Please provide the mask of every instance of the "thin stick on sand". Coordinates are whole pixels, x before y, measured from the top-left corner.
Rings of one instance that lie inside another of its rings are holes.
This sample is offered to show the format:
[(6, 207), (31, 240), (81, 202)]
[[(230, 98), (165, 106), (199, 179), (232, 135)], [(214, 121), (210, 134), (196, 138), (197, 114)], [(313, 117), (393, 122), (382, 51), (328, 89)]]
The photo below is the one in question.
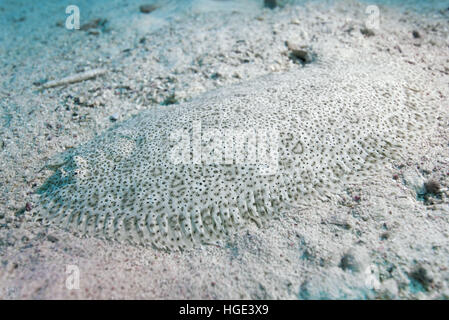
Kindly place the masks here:
[(73, 75), (57, 80), (50, 81), (46, 83), (43, 84), (41, 88), (44, 89), (51, 88), (59, 86), (66, 85), (79, 82), (97, 77), (97, 76), (105, 74), (108, 71), (105, 69), (94, 69), (88, 71)]

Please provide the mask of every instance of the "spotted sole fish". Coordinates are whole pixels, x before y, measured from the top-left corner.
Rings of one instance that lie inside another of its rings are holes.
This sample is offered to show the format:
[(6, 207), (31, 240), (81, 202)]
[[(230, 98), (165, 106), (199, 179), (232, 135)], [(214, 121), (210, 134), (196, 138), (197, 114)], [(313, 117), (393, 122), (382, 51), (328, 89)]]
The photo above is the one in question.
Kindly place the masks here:
[(252, 222), (258, 223), (278, 214), (284, 206), (324, 201), (336, 194), (345, 183), (361, 181), (386, 162), (406, 154), (413, 143), (422, 138), (432, 121), (434, 110), (423, 102), (417, 90), (409, 90), (407, 83), (400, 79), (390, 77), (374, 68), (367, 73), (356, 70), (331, 70), (317, 66), (279, 75), (266, 76), (249, 82), (208, 93), (190, 102), (179, 105), (155, 107), (115, 126), (97, 138), (64, 155), (60, 164), (52, 168), (56, 171), (40, 189), (41, 204), (40, 219), (78, 233), (171, 249), (209, 242), (222, 238), (237, 228)]

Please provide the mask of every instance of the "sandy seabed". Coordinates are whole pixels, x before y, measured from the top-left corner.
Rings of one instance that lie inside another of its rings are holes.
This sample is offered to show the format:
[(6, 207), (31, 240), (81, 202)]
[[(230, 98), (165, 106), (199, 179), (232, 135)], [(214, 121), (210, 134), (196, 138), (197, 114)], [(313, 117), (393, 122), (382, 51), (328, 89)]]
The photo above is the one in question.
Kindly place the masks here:
[[(23, 1), (2, 1), (0, 8), (0, 69), (0, 299), (374, 299), (449, 299), (449, 100), (449, 9), (429, 8), (420, 12), (399, 7), (379, 5), (380, 26), (370, 34), (365, 31), (367, 2), (340, 1), (333, 4), (323, 3), (289, 4), (274, 10), (265, 9), (258, 1), (245, 2), (202, 0), (186, 4), (182, 9), (170, 1), (150, 14), (139, 13), (139, 1), (99, 1), (89, 7), (87, 0), (80, 5), (82, 25), (97, 18), (105, 19), (84, 30), (71, 31), (64, 28), (66, 2), (45, 7)], [(53, 173), (45, 166), (51, 158), (90, 139), (114, 124), (156, 104), (181, 103), (210, 90), (272, 73), (278, 73), (305, 67), (289, 56), (285, 41), (308, 45), (316, 55), (315, 63), (365, 66), (368, 62), (381, 65), (392, 63), (407, 71), (419, 71), (427, 81), (427, 103), (441, 104), (442, 114), (435, 119), (436, 130), (429, 139), (421, 143), (413, 156), (377, 171), (365, 185), (347, 185), (338, 196), (338, 201), (287, 210), (261, 228), (251, 224), (216, 245), (203, 246), (182, 252), (168, 252), (91, 238), (80, 238), (59, 229), (36, 222), (36, 190)], [(106, 73), (93, 79), (55, 88), (37, 90), (46, 82), (97, 68), (107, 69)], [(428, 180), (437, 180), (441, 190), (435, 195), (424, 194), (423, 185)], [(69, 289), (74, 268), (79, 271), (79, 289)]]

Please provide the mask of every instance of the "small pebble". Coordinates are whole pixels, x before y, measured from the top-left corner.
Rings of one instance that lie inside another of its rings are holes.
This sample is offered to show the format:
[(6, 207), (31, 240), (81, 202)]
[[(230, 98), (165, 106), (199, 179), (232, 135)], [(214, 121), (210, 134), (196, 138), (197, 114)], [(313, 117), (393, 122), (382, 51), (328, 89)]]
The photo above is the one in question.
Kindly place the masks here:
[(435, 180), (429, 180), (423, 184), (427, 193), (436, 194), (438, 194), (440, 190), (440, 184)]
[(374, 36), (375, 34), (373, 30), (367, 28), (363, 28), (361, 29), (360, 30), (360, 31), (364, 36), (369, 37)]
[(277, 1), (275, 0), (264, 0), (264, 7), (271, 9), (272, 9), (276, 8), (277, 4)]
[(425, 184), (425, 180), (422, 176), (416, 169), (412, 168), (408, 168), (402, 172), (402, 177), (405, 185), (407, 186), (415, 192), (416, 192), (416, 195), (424, 195), (426, 192), (424, 185)]
[(313, 61), (312, 53), (311, 53), (309, 48), (306, 46), (300, 46), (296, 44), (291, 41), (286, 41), (285, 44), (288, 48), (290, 50), (291, 56), (300, 60), (304, 63), (309, 63)]
[(139, 7), (140, 11), (141, 12), (147, 14), (152, 12), (156, 10), (157, 8), (157, 6), (151, 4), (147, 4), (146, 5), (142, 5)]
[(355, 258), (352, 254), (348, 253), (345, 253), (341, 259), (339, 266), (341, 268), (344, 270), (359, 271), (358, 265)]
[(38, 86), (40, 86), (48, 81), (47, 79), (40, 79), (35, 81), (34, 80), (33, 85)]
[(50, 235), (48, 235), (47, 238), (47, 240), (53, 243), (57, 242), (58, 241), (60, 240), (54, 236)]
[(385, 233), (381, 234), (380, 239), (383, 240), (388, 240), (390, 237), (390, 233), (388, 232), (383, 232)]
[(430, 286), (433, 282), (433, 278), (432, 277), (426, 269), (425, 267), (418, 265), (418, 266), (414, 268), (410, 274), (410, 277), (422, 285), (425, 290), (428, 290)]
[(119, 114), (117, 113), (113, 113), (115, 114), (110, 115), (109, 120), (110, 118), (110, 121), (114, 122), (118, 120), (119, 118)]
[(80, 30), (87, 31), (91, 29), (95, 29), (100, 27), (104, 27), (107, 22), (107, 19), (96, 18), (98, 19), (94, 19), (84, 24), (80, 27)]
[(97, 30), (91, 30), (87, 32), (89, 33), (87, 34), (91, 35), (95, 35), (96, 36), (100, 34), (101, 33)]
[(365, 271), (369, 264), (369, 257), (365, 249), (361, 248), (352, 248), (345, 253), (341, 258), (339, 265), (340, 268), (346, 271), (356, 272), (360, 272)]

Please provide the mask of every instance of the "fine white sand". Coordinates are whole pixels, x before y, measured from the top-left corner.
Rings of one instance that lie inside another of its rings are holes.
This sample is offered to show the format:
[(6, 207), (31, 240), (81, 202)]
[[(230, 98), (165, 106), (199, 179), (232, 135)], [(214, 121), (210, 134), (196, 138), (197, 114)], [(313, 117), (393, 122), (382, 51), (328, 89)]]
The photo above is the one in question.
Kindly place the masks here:
[[(0, 173), (0, 299), (97, 299), (101, 298), (174, 299), (313, 299), (322, 298), (345, 299), (427, 299), (449, 298), (449, 98), (449, 3), (432, 1), (422, 10), (395, 5), (378, 5), (380, 23), (373, 36), (363, 35), (360, 30), (365, 28), (367, 3), (348, 1), (303, 4), (290, 2), (274, 10), (264, 9), (260, 1), (161, 1), (158, 9), (150, 14), (139, 13), (140, 1), (80, 1), (81, 25), (96, 18), (108, 19), (104, 27), (74, 31), (64, 29), (66, 2), (45, 6), (27, 1), (3, 1), (0, 5)], [(52, 173), (44, 165), (61, 152), (87, 141), (112, 125), (111, 117), (120, 121), (154, 105), (174, 100), (180, 103), (212, 89), (248, 80), (264, 74), (283, 72), (303, 67), (289, 58), (285, 40), (312, 47), (317, 56), (315, 63), (364, 66), (368, 63), (399, 65), (405, 71), (419, 72), (426, 81), (425, 102), (442, 105), (442, 114), (434, 120), (438, 130), (417, 148), (413, 156), (375, 173), (369, 183), (349, 186), (339, 194), (338, 204), (323, 202), (320, 206), (293, 208), (261, 228), (250, 225), (217, 245), (205, 246), (182, 252), (167, 252), (90, 238), (80, 238), (61, 230), (35, 222), (37, 197), (35, 191)], [(39, 91), (40, 84), (97, 68), (107, 69), (106, 73), (93, 79)], [(423, 184), (430, 179), (437, 180), (441, 187), (438, 196), (423, 196)], [(66, 279), (74, 274), (66, 272), (69, 265), (79, 269), (79, 289), (69, 290)], [(412, 36), (415, 29), (421, 37)]]

